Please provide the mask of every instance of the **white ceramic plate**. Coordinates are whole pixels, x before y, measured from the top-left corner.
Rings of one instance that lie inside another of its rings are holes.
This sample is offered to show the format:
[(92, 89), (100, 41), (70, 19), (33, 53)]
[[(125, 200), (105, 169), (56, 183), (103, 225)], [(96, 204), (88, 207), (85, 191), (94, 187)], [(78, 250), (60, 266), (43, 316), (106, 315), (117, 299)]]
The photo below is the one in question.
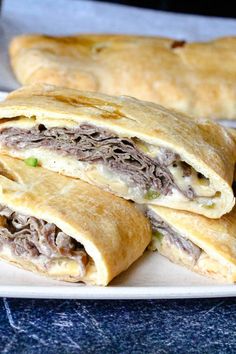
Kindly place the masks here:
[[(4, 262), (0, 262), (0, 296), (15, 297), (42, 298), (83, 299), (149, 299), (180, 298), (217, 297), (236, 296), (236, 286), (232, 285), (225, 285), (198, 275), (191, 272), (182, 267), (173, 264), (163, 257), (156, 253), (146, 252), (138, 261), (125, 272), (112, 281), (108, 287), (92, 287), (81, 284), (69, 284), (64, 282), (54, 281), (17, 268)], [(5, 94), (0, 92), (0, 99), (4, 98)]]

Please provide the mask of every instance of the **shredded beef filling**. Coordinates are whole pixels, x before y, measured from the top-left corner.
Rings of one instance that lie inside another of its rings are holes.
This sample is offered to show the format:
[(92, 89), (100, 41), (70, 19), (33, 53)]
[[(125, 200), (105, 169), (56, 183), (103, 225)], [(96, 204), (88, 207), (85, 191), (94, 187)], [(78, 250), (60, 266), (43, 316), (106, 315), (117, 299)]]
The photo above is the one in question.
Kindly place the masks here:
[(184, 252), (188, 254), (196, 263), (199, 258), (201, 253), (202, 252), (200, 248), (191, 241), (180, 235), (176, 232), (165, 222), (158, 216), (149, 210), (148, 212), (147, 210), (147, 216), (149, 219), (151, 223), (152, 229), (154, 233), (157, 231), (164, 237), (167, 242), (174, 245)]
[[(162, 148), (160, 154), (157, 158), (151, 158), (137, 148), (136, 144), (130, 139), (117, 137), (114, 133), (88, 124), (83, 124), (75, 129), (55, 127), (47, 129), (42, 123), (29, 130), (17, 128), (5, 128), (0, 133), (0, 140), (5, 146), (16, 149), (20, 149), (44, 147), (64, 155), (74, 156), (77, 160), (92, 163), (102, 163), (110, 169), (126, 176), (131, 180), (134, 185), (139, 187), (145, 193), (150, 190), (157, 191), (163, 195), (168, 195), (172, 193), (173, 188), (180, 190), (175, 183), (172, 175), (167, 167), (175, 161), (181, 160), (178, 154)], [(181, 190), (182, 194), (190, 199), (194, 199), (195, 195), (191, 185), (185, 190)], [(186, 177), (191, 172), (191, 168), (188, 164), (183, 164), (183, 171), (186, 171)]]
[(7, 207), (0, 205), (0, 216), (1, 220), (0, 233), (0, 247), (7, 244), (11, 249), (15, 255), (28, 258), (34, 258), (43, 255), (50, 259), (60, 257), (68, 257), (79, 260), (85, 267), (87, 260), (87, 255), (82, 245), (60, 230), (56, 225), (37, 218), (17, 213)]

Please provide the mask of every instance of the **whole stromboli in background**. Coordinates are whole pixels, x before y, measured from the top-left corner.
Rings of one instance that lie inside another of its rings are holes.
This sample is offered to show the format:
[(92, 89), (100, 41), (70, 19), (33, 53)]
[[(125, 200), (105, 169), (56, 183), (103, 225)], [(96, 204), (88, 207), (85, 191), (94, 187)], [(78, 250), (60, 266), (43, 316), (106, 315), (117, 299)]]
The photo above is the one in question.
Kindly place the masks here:
[(27, 166), (23, 161), (0, 155), (0, 257), (22, 268), (60, 280), (75, 282), (82, 281), (89, 284), (106, 285), (117, 275), (128, 268), (133, 262), (141, 256), (151, 239), (151, 229), (148, 221), (140, 210), (132, 203), (101, 190), (82, 181), (66, 177), (41, 168)]
[(53, 37), (41, 35), (26, 35), (14, 37), (9, 49), (12, 67), (17, 78), (21, 84), (42, 83), (47, 83), (79, 89), (96, 91), (114, 95), (123, 94), (158, 103), (167, 107), (182, 111), (188, 114), (207, 118), (226, 119), (236, 119), (236, 66), (235, 62), (236, 42), (236, 37), (224, 37), (207, 42), (189, 43), (185, 41), (166, 38), (122, 35), (101, 35), (92, 34), (66, 37)]
[(116, 97), (39, 84), (20, 89), (10, 94), (4, 102), (0, 103), (0, 147), (2, 153), (22, 159), (36, 157), (42, 167), (73, 177), (85, 180), (115, 194), (138, 203), (160, 205), (172, 208), (186, 210), (201, 214), (211, 218), (218, 218), (232, 209), (235, 202), (231, 186), (232, 186), (235, 158), (235, 143), (231, 133), (211, 120), (192, 118), (166, 109), (162, 106), (128, 97)]

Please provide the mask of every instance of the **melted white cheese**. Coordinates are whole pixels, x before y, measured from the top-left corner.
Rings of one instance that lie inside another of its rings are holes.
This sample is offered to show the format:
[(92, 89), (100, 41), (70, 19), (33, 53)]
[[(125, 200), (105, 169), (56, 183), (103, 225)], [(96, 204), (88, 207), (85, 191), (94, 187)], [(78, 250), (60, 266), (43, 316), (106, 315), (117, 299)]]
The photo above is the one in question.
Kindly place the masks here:
[(199, 196), (209, 197), (213, 197), (215, 193), (215, 190), (210, 186), (209, 181), (205, 178), (199, 178), (197, 173), (192, 167), (191, 171), (191, 175), (189, 176), (185, 176), (184, 178), (181, 162), (176, 162), (176, 167), (172, 166), (172, 165), (168, 167), (169, 170), (172, 174), (174, 178), (175, 183), (183, 190), (186, 190), (190, 185), (194, 190), (195, 194)]
[(0, 250), (0, 254), (7, 259), (11, 261), (16, 261), (20, 264), (24, 263), (25, 260), (33, 264), (38, 268), (44, 271), (46, 270), (48, 274), (55, 276), (69, 276), (74, 277), (78, 279), (85, 275), (86, 271), (86, 266), (82, 262), (82, 260), (78, 259), (74, 259), (67, 257), (60, 257), (50, 258), (44, 255), (40, 255), (37, 257), (32, 257), (29, 255), (19, 256), (15, 255), (11, 247), (7, 244), (3, 244)]

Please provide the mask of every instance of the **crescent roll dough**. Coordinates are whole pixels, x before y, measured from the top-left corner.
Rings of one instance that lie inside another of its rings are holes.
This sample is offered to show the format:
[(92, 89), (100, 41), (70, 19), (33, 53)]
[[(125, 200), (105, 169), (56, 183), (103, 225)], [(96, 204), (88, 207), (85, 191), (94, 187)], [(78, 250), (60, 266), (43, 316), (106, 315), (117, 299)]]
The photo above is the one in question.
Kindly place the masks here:
[(18, 90), (10, 94), (6, 100), (0, 104), (0, 146), (2, 153), (22, 159), (33, 157), (37, 158), (41, 166), (60, 173), (87, 181), (115, 194), (138, 203), (160, 205), (176, 209), (186, 210), (201, 214), (211, 218), (218, 218), (232, 209), (235, 202), (231, 186), (233, 179), (235, 156), (235, 143), (232, 134), (211, 120), (191, 118), (158, 105), (123, 96), (114, 97), (96, 93), (85, 92), (45, 85), (33, 85)]
[(72, 282), (82, 281), (89, 284), (106, 285), (117, 275), (128, 268), (137, 258), (141, 256), (151, 239), (151, 232), (149, 223), (143, 214), (136, 208), (134, 204), (105, 192), (80, 180), (73, 179), (51, 172), (40, 167), (29, 167), (23, 161), (0, 155), (0, 257), (22, 268), (60, 280)]
[(198, 215), (186, 212), (155, 206), (150, 206), (147, 212), (153, 228), (153, 240), (151, 245), (151, 249), (156, 250), (174, 262), (185, 266), (193, 271), (209, 277), (222, 280), (228, 282), (236, 282), (236, 207), (229, 214), (225, 215), (219, 220), (214, 220)]
[(236, 119), (236, 66), (235, 62), (236, 42), (236, 37), (226, 37), (202, 43), (187, 43), (168, 38), (116, 35), (92, 35), (80, 35), (68, 37), (52, 37), (40, 35), (26, 35), (14, 37), (9, 49), (13, 71), (21, 84), (44, 83), (59, 85), (77, 89), (97, 91), (113, 95), (130, 95), (138, 98), (155, 102), (170, 108), (182, 111), (188, 114), (210, 118)]

